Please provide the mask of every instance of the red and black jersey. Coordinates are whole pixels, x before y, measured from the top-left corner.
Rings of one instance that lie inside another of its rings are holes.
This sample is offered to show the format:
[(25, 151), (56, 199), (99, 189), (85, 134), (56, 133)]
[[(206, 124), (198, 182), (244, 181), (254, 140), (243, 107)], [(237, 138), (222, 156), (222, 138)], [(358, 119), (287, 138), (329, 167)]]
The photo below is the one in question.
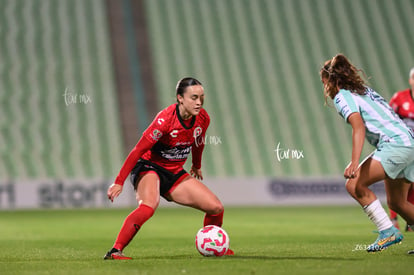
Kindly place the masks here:
[(181, 171), (186, 160), (191, 151), (192, 157), (193, 166), (197, 168), (201, 168), (201, 158), (204, 145), (203, 141), (205, 134), (210, 122), (210, 117), (202, 107), (199, 114), (187, 120), (182, 119), (179, 113), (178, 104), (173, 104), (158, 113), (154, 120), (144, 132), (141, 138), (135, 147), (130, 153), (120, 171), (115, 181), (116, 184), (123, 184), (127, 176), (140, 158), (147, 160), (162, 167), (175, 174)]
[(177, 104), (173, 104), (159, 113), (149, 127), (145, 131), (142, 136), (152, 143), (153, 143), (153, 147), (142, 156), (143, 159), (148, 160), (165, 168), (170, 171), (175, 173), (181, 170), (186, 160), (197, 137), (204, 135), (210, 123), (210, 119), (207, 113), (204, 109), (201, 109), (199, 115), (193, 117), (187, 120), (183, 120), (180, 115)]
[(403, 118), (409, 118), (414, 119), (414, 100), (412, 96), (412, 92), (411, 89), (405, 89), (407, 90), (400, 91), (394, 94), (390, 101), (390, 105), (399, 116)]

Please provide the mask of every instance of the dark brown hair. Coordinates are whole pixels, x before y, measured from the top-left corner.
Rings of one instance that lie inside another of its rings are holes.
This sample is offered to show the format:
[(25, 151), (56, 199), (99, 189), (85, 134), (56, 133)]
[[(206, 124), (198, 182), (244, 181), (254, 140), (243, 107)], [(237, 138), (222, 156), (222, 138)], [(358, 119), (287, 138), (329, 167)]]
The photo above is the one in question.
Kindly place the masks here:
[[(183, 96), (186, 88), (189, 86), (200, 85), (202, 85), (201, 82), (194, 78), (189, 77), (185, 77), (178, 81), (178, 82), (176, 86), (176, 95), (179, 96), (177, 95)], [(177, 101), (178, 103), (178, 98)]]
[(341, 89), (346, 89), (351, 91), (362, 95), (365, 94), (365, 83), (363, 79), (359, 73), (364, 71), (357, 68), (349, 61), (347, 57), (342, 54), (338, 54), (331, 59), (326, 61), (320, 71), (321, 80), (327, 80), (324, 86), (325, 102), (326, 102), (328, 96), (333, 99), (338, 92), (338, 88)]

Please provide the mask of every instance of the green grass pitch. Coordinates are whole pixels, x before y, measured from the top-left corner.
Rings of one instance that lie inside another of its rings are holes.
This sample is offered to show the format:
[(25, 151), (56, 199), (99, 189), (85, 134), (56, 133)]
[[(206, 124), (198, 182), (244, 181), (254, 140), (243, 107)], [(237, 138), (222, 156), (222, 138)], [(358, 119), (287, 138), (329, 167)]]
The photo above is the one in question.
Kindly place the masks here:
[(202, 224), (203, 216), (201, 212), (187, 208), (160, 208), (144, 226), (135, 238), (125, 250), (125, 254), (134, 258), (130, 261), (105, 261), (101, 258), (111, 246), (124, 219), (131, 209), (67, 210), (0, 211), (0, 274), (210, 274), (391, 274), (412, 274), (414, 255), (406, 255), (407, 250), (414, 249), (414, 233), (405, 233), (405, 238), (402, 244), (393, 246), (379, 253), (370, 254), (361, 249), (375, 240), (374, 227), (359, 207), (355, 206), (315, 207), (230, 208), (225, 210), (224, 227), (229, 234), (231, 247), (237, 255), (218, 258), (207, 258), (199, 255), (195, 248), (194, 239), (196, 233)]

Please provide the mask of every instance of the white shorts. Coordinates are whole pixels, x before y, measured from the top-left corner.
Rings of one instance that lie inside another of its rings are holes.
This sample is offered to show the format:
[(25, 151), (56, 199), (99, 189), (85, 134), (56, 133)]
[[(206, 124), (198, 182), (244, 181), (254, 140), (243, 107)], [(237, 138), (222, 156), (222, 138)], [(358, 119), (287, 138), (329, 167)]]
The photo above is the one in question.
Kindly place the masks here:
[(405, 178), (411, 182), (414, 182), (414, 146), (405, 146), (389, 143), (384, 143), (379, 146), (374, 152), (372, 158), (380, 162), (382, 165), (387, 175), (392, 179)]

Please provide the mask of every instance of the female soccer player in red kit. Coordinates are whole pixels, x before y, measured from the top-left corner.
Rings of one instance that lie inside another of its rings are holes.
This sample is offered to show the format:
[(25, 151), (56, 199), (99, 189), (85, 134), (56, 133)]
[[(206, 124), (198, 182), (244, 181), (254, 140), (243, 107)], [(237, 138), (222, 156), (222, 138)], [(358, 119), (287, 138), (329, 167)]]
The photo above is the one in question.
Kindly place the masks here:
[[(393, 95), (390, 101), (390, 104), (394, 110), (409, 127), (414, 130), (414, 68), (412, 68), (409, 73), (409, 84), (411, 88), (405, 90), (399, 91)], [(398, 216), (396, 212), (390, 209), (390, 217), (394, 225), (399, 228), (398, 220)], [(414, 205), (414, 188), (412, 183), (409, 191), (407, 197), (407, 201)], [(406, 231), (414, 231), (411, 227), (406, 224)]]
[[(112, 249), (105, 255), (104, 259), (126, 260), (131, 258), (124, 255), (122, 251), (134, 237), (143, 224), (152, 216), (159, 203), (160, 195), (169, 201), (173, 201), (179, 204), (192, 207), (205, 212), (204, 225), (214, 225), (221, 226), (223, 221), (223, 206), (219, 199), (199, 180), (203, 179), (201, 168), (201, 162), (204, 145), (203, 140), (210, 121), (208, 113), (202, 108), (204, 99), (204, 90), (202, 84), (194, 78), (183, 78), (178, 82), (176, 89), (177, 103), (173, 104), (159, 112), (151, 124), (144, 132), (137, 144), (132, 150), (125, 161), (115, 181), (109, 188), (107, 192), (108, 198), (112, 201), (122, 192), (124, 181), (131, 172), (130, 178), (136, 192), (138, 207), (127, 216), (117, 237)], [(192, 153), (192, 166), (190, 172), (191, 176), (182, 168), (190, 152)], [(233, 251), (229, 250), (227, 254), (232, 255)]]

